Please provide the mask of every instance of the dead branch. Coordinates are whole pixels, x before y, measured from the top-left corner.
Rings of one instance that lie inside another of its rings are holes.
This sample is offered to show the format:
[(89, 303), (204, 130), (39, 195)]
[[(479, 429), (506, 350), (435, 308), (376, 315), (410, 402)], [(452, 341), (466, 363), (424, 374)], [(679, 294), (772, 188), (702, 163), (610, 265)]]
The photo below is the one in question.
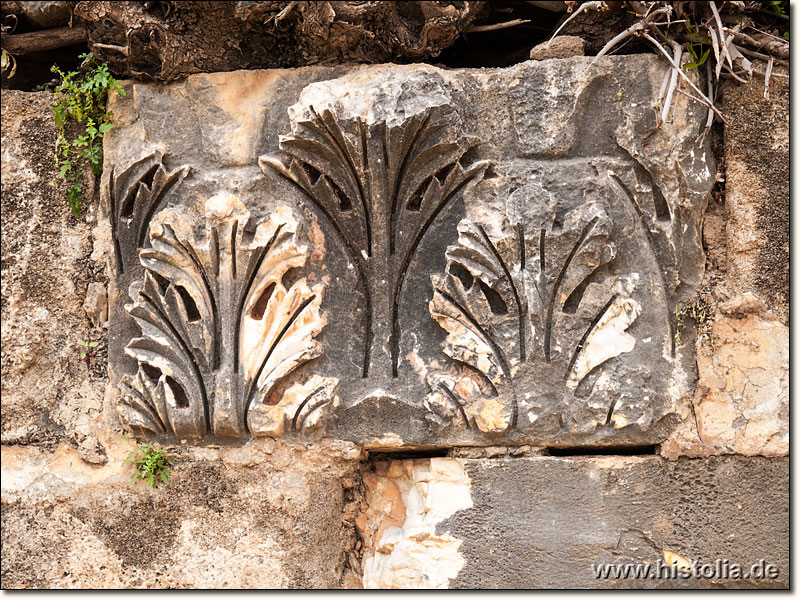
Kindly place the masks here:
[[(705, 66), (707, 85), (707, 96), (713, 103), (714, 99), (714, 91), (711, 65), (707, 62)], [(706, 125), (700, 139), (702, 140), (709, 132), (713, 123), (714, 113), (709, 106), (707, 113)]]
[(512, 27), (531, 22), (530, 20), (524, 19), (516, 19), (511, 21), (500, 23), (484, 25), (473, 26), (465, 30), (466, 32), (471, 33), (494, 31), (497, 30)]
[(769, 86), (770, 78), (772, 71), (774, 63), (774, 58), (770, 57), (767, 67), (765, 75), (764, 88), (763, 98), (769, 101)]
[(672, 68), (666, 72), (664, 77), (657, 97), (657, 101), (656, 105), (660, 110), (663, 106), (668, 85), (673, 75)]
[(653, 25), (652, 21), (658, 14), (665, 14), (669, 15), (672, 11), (672, 7), (662, 7), (652, 12), (610, 40), (596, 55), (595, 60), (608, 52), (624, 39), (638, 34), (638, 32), (646, 30)]
[[(720, 40), (725, 40), (725, 29), (722, 23), (718, 10), (714, 1), (712, 0), (709, 4), (716, 22), (720, 36)], [(727, 41), (722, 45), (722, 49), (727, 60), (731, 70), (733, 69), (733, 60), (730, 54)]]
[[(678, 83), (678, 69), (672, 68), (671, 71), (670, 81), (661, 115), (661, 121), (666, 123), (672, 104), (672, 98)], [(682, 53), (682, 49), (680, 45), (673, 42), (673, 53), (674, 63), (680, 65)]]
[[(772, 71), (771, 76), (771, 77), (775, 77), (785, 79), (790, 79), (789, 75), (781, 73), (773, 72)], [(766, 76), (766, 72), (757, 68), (753, 67), (753, 73), (756, 74), (763, 76)]]
[(580, 5), (575, 12), (566, 19), (557, 29), (553, 34), (548, 42), (548, 48), (552, 41), (565, 26), (585, 10), (598, 10), (606, 8), (605, 2), (601, 1), (590, 1)]
[[(747, 80), (738, 79), (744, 83), (747, 83), (752, 76), (752, 62), (747, 59), (740, 51), (739, 47), (732, 43), (733, 36), (729, 36), (730, 43), (729, 46), (729, 50), (734, 61), (734, 64), (740, 67), (747, 75)], [(731, 68), (731, 73), (734, 73)]]
[(699, 103), (704, 104), (704, 101), (696, 96), (680, 89), (675, 90), (680, 94), (694, 101)]
[(790, 53), (788, 42), (782, 41), (775, 39), (757, 39), (739, 31), (731, 30), (732, 33), (737, 41), (752, 48), (753, 50), (772, 55), (780, 59), (789, 60)]
[(715, 76), (718, 80), (722, 69), (722, 64), (720, 50), (720, 40), (718, 39), (716, 31), (713, 29), (709, 28), (709, 32), (715, 56)]
[(751, 29), (757, 32), (760, 36), (767, 37), (777, 40), (782, 43), (788, 44), (788, 41), (772, 34), (758, 29), (751, 24), (746, 26), (746, 28)]
[(55, 28), (27, 33), (3, 35), (0, 42), (4, 50), (15, 55), (21, 55), (50, 50), (82, 43), (87, 41), (87, 34), (83, 27), (72, 28), (68, 27)]
[(789, 67), (789, 63), (786, 61), (778, 59), (772, 56), (769, 56), (760, 52), (754, 51), (744, 47), (737, 46), (738, 51), (747, 56), (761, 60), (765, 62), (773, 61), (777, 64)]
[(653, 45), (665, 56), (672, 66), (676, 69), (678, 73), (690, 86), (698, 95), (701, 99), (701, 102), (711, 108), (723, 122), (727, 123), (727, 121), (719, 110), (714, 105), (712, 101), (708, 99), (682, 70), (680, 67), (666, 51), (658, 41), (647, 33), (645, 31), (642, 36), (649, 41)]

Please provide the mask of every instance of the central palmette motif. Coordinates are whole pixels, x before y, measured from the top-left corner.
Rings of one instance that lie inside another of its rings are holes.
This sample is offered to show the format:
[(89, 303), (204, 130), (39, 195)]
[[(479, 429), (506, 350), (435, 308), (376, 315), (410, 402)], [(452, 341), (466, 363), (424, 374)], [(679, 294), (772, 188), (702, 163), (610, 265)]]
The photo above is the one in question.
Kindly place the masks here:
[(280, 147), (285, 156), (262, 156), (260, 162), (265, 174), (279, 173), (294, 184), (321, 211), (343, 243), (357, 272), (360, 290), (364, 297), (362, 377), (372, 375), (378, 379), (397, 378), (401, 358), (399, 312), (401, 294), (409, 265), (423, 237), (446, 206), (468, 183), (481, 176), (489, 161), (468, 161), (466, 155), (476, 142), (460, 134), (457, 117), (452, 109), (432, 107), (394, 124), (359, 116), (341, 120), (327, 109), (317, 110), (312, 104), (304, 116), (295, 120), (292, 134), (281, 139)]
[[(565, 388), (572, 393), (585, 386), (584, 398), (589, 395), (598, 378), (587, 378), (598, 365), (634, 348), (635, 338), (624, 332), (640, 314), (641, 306), (629, 296), (636, 278), (595, 275), (615, 258), (616, 247), (608, 240), (613, 224), (601, 202), (589, 202), (564, 214), (564, 222), (543, 223), (537, 230), (518, 224), (503, 223), (507, 236), (494, 240), (483, 225), (464, 221), (459, 226), (459, 241), (447, 250), (448, 266), (446, 276), (432, 275), (434, 297), (430, 304), (431, 314), (448, 333), (443, 349), (449, 357), (471, 368), (470, 374), (460, 378), (433, 375), (430, 380), (442, 403), (455, 405), (466, 427), (497, 433), (516, 426), (520, 418), (520, 396), (534, 397), (539, 401), (554, 395), (556, 408)], [(608, 406), (607, 422), (612, 418), (614, 406)]]
[[(269, 220), (252, 227), (248, 210), (232, 195), (219, 194), (206, 201), (206, 229), (198, 239), (187, 216), (171, 208), (158, 213), (150, 225), (150, 247), (142, 250), (139, 258), (145, 269), (144, 279), (131, 284), (130, 295), (134, 303), (125, 307), (141, 328), (142, 335), (129, 343), (124, 351), (140, 363), (137, 374), (120, 382), (126, 396), (119, 406), (123, 417), (132, 427), (158, 433), (172, 432), (181, 437), (201, 437), (207, 434), (224, 437), (274, 433), (285, 424), (268, 416), (285, 410), (285, 403), (269, 397), (277, 383), (297, 367), (321, 354), (320, 345), (314, 338), (326, 324), (320, 309), (323, 285), (309, 286), (306, 277), (291, 281), (292, 272), (304, 266), (310, 250), (297, 241), (297, 224), (289, 207), (279, 207)], [(334, 383), (318, 377), (317, 385), (305, 398), (294, 388), (296, 413), (286, 415), (296, 429), (313, 412), (333, 402)]]

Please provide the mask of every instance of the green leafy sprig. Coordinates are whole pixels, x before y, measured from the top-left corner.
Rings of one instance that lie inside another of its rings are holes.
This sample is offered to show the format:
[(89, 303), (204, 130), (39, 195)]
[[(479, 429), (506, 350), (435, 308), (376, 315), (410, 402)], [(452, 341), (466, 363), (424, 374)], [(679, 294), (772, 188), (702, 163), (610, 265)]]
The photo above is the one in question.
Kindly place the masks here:
[(149, 488), (155, 488), (159, 480), (166, 484), (171, 472), (169, 466), (173, 465), (172, 461), (166, 457), (166, 450), (163, 448), (153, 448), (152, 443), (145, 443), (138, 446), (136, 451), (132, 451), (122, 464), (125, 465), (131, 463), (136, 465), (136, 469), (132, 475), (131, 480), (131, 485), (135, 484), (138, 479), (145, 480)]
[[(67, 181), (67, 202), (75, 217), (79, 216), (83, 198), (82, 170), (85, 163), (91, 165), (94, 176), (102, 174), (102, 141), (104, 134), (113, 128), (112, 113), (107, 109), (108, 93), (113, 90), (125, 96), (125, 91), (109, 71), (107, 64), (98, 62), (90, 52), (79, 56), (84, 59), (79, 70), (65, 73), (55, 65), (50, 69), (61, 78), (54, 92), (55, 98), (52, 109), (58, 132), (54, 158), (59, 171), (53, 185), (60, 179)], [(82, 125), (83, 134), (70, 139), (67, 126), (71, 121)]]

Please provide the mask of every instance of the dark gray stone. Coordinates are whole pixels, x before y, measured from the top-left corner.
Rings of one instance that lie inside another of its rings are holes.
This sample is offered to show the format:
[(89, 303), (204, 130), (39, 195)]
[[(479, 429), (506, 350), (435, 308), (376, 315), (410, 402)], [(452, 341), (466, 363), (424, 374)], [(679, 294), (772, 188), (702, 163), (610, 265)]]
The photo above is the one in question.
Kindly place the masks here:
[[(463, 542), (459, 549), (467, 564), (450, 584), (451, 588), (763, 588), (789, 588), (789, 484), (787, 459), (730, 457), (670, 462), (658, 457), (607, 457), (526, 457), (489, 460), (462, 459), (471, 481), (472, 508), (460, 511), (438, 525), (437, 534), (449, 533)], [(592, 565), (650, 563), (654, 573), (659, 561), (665, 562), (664, 551), (674, 552), (701, 565), (729, 562), (747, 566), (746, 571), (761, 561), (777, 566), (779, 577), (759, 579), (707, 578), (597, 578)]]
[(113, 110), (120, 122), (107, 139), (104, 195), (111, 225), (115, 279), (111, 295), (110, 362), (123, 422), (139, 433), (205, 440), (313, 431), (371, 446), (542, 444), (548, 445), (650, 443), (665, 439), (676, 420), (675, 402), (692, 387), (691, 358), (675, 345), (674, 306), (693, 292), (704, 268), (697, 224), (713, 180), (708, 148), (696, 140), (706, 109), (681, 101), (672, 122), (659, 125), (653, 108), (666, 68), (654, 55), (523, 63), (507, 69), (446, 71), (423, 65), (242, 72), (194, 76), (174, 85), (127, 84), (128, 95), (114, 99)]

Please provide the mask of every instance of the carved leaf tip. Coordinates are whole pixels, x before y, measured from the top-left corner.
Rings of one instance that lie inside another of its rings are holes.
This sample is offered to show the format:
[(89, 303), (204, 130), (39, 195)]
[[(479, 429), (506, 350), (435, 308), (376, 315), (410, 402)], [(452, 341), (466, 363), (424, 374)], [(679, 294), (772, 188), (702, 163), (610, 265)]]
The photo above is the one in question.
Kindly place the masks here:
[(118, 413), (123, 421), (132, 429), (159, 434), (166, 432), (167, 428), (164, 424), (166, 417), (164, 405), (163, 383), (160, 379), (156, 385), (140, 368), (134, 377), (126, 376), (120, 381), (119, 387), (122, 397), (117, 406)]
[(340, 403), (336, 391), (339, 381), (335, 378), (325, 378), (315, 373), (304, 382), (292, 384), (275, 404), (262, 403), (254, 404), (247, 416), (249, 429), (255, 436), (281, 436), (288, 432), (307, 431), (321, 427)]

